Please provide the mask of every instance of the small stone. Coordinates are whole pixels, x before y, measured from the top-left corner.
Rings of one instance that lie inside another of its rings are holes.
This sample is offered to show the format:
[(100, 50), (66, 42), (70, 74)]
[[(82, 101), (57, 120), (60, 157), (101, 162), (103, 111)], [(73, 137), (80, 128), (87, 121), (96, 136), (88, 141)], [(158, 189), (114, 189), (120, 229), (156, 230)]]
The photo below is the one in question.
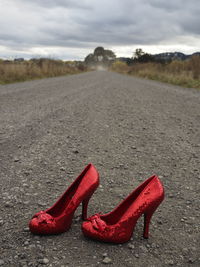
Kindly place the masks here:
[(156, 244), (154, 243), (152, 243), (151, 246), (152, 248), (156, 248)]
[(130, 249), (134, 249), (136, 247), (132, 244), (128, 244), (128, 248)]
[(74, 218), (74, 222), (77, 223), (81, 221), (82, 220), (81, 216), (77, 216)]
[(194, 263), (195, 261), (195, 259), (193, 258), (189, 258), (188, 262), (190, 263)]
[(105, 257), (102, 262), (102, 263), (106, 264), (110, 264), (112, 261), (109, 257)]
[(19, 255), (21, 259), (25, 259), (26, 258), (26, 254), (24, 253), (23, 253), (19, 254)]
[(12, 207), (12, 204), (10, 202), (6, 202), (5, 205), (5, 207), (9, 207), (7, 208)]
[(4, 265), (5, 262), (1, 259), (0, 260), (0, 266)]
[(29, 248), (31, 249), (37, 247), (33, 244), (29, 245)]
[(45, 258), (41, 259), (40, 259), (37, 261), (41, 264), (45, 264), (44, 265), (49, 263), (49, 259)]
[(27, 245), (29, 245), (29, 243), (30, 242), (26, 241), (24, 243), (25, 247)]
[(41, 206), (46, 206), (48, 204), (38, 201), (38, 205)]
[(170, 265), (174, 265), (174, 261), (172, 260), (167, 260), (166, 259), (165, 264)]
[(14, 162), (19, 162), (19, 158), (14, 158)]
[(73, 153), (78, 154), (79, 152), (76, 148), (75, 150), (74, 148)]
[(65, 168), (64, 167), (60, 167), (61, 172), (62, 171), (65, 171)]
[(0, 226), (2, 226), (4, 222), (3, 220), (0, 220)]
[(139, 247), (141, 249), (143, 253), (147, 253), (148, 251), (147, 247), (146, 247), (142, 245)]
[(139, 256), (136, 252), (135, 257), (138, 258), (139, 258)]
[(109, 255), (107, 253), (103, 253), (103, 257), (107, 257)]

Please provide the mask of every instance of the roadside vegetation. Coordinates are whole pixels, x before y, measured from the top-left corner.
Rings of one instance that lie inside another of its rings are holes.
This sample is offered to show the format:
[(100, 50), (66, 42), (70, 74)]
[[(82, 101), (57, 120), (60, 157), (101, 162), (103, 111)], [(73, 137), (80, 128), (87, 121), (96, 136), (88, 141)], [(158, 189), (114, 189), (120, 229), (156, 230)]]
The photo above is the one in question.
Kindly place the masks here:
[(76, 74), (87, 70), (86, 66), (82, 62), (70, 61), (65, 61), (49, 59), (43, 58), (38, 59), (34, 59), (28, 60), (18, 59), (10, 61), (11, 60), (4, 60), (0, 59), (0, 84), (3, 84), (28, 80), (51, 77), (66, 75), (71, 74)]
[(9, 83), (28, 80), (66, 75), (71, 74), (75, 74), (90, 70), (103, 70), (107, 69), (121, 73), (169, 83), (182, 86), (200, 89), (200, 53), (198, 52), (191, 55), (187, 55), (178, 52), (170, 53), (164, 53), (153, 55), (144, 52), (138, 47), (131, 58), (117, 58), (113, 51), (105, 49), (102, 47), (95, 48), (93, 53), (87, 55), (84, 61), (66, 61), (44, 58), (25, 60), (22, 57), (11, 61), (9, 60), (4, 60), (0, 59), (0, 84), (4, 84)]
[(169, 83), (182, 86), (200, 89), (200, 55), (194, 55), (189, 58), (185, 60), (169, 60), (157, 59), (153, 56), (143, 52), (140, 48), (134, 53), (135, 57), (125, 61), (118, 60), (113, 63), (110, 70), (125, 74), (134, 75), (140, 77)]

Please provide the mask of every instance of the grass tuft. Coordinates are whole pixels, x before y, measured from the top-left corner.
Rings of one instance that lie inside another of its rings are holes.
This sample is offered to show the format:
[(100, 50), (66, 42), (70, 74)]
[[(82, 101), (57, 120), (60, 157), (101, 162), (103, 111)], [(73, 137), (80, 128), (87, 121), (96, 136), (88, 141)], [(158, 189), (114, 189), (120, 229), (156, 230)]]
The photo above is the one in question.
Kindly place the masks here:
[(164, 64), (152, 62), (146, 63), (135, 63), (129, 66), (124, 62), (117, 61), (112, 64), (111, 70), (121, 73), (138, 76), (144, 78), (161, 81), (164, 82), (191, 88), (196, 88), (200, 89), (200, 55), (196, 55), (185, 61), (173, 61), (170, 63), (166, 63)]
[(23, 81), (42, 78), (59, 76), (71, 74), (76, 74), (85, 71), (87, 71), (86, 67), (82, 64), (76, 62), (70, 61), (65, 62), (60, 60), (44, 59), (31, 59), (33, 60), (24, 61), (20, 62), (0, 60), (0, 83), (3, 84)]

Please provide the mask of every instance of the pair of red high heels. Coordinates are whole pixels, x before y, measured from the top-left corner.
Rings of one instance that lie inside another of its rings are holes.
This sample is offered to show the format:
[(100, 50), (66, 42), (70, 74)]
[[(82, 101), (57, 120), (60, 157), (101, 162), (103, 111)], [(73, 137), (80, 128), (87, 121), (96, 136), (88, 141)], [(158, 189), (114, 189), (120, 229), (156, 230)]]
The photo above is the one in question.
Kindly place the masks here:
[(144, 238), (148, 238), (149, 234), (149, 226), (150, 220), (154, 212), (164, 198), (164, 190), (162, 184), (157, 176), (154, 175), (145, 181), (139, 186), (123, 201), (111, 212), (103, 215), (99, 213), (87, 218), (87, 209), (89, 200), (99, 184), (99, 176), (97, 171), (93, 165), (89, 164), (65, 192), (52, 207), (44, 211), (41, 211), (35, 214), (29, 223), (30, 231), (35, 234), (57, 234), (67, 231), (71, 225), (73, 216), (75, 211), (82, 201), (82, 217), (84, 221), (82, 224), (82, 230), (85, 236), (98, 240), (107, 242), (120, 243), (126, 242), (131, 238), (134, 228), (139, 217), (144, 213), (144, 229), (143, 234)]

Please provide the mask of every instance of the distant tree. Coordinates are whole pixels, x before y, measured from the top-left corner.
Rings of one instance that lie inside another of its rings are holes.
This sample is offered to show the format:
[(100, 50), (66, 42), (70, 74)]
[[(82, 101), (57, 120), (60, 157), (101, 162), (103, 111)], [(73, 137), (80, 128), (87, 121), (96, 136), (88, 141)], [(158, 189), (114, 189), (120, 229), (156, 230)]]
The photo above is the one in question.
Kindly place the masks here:
[(94, 54), (90, 54), (86, 56), (85, 61), (86, 65), (89, 65), (93, 63), (94, 61)]
[(156, 60), (154, 58), (151, 54), (145, 53), (137, 59), (139, 61), (137, 62), (145, 63), (149, 62), (153, 62)]
[(133, 64), (134, 60), (131, 58), (127, 58), (126, 63), (128, 64), (126, 65), (130, 65), (129, 66)]
[(139, 48), (135, 50), (134, 55), (134, 61), (137, 62), (145, 63), (150, 62), (154, 62), (155, 60), (154, 56), (148, 53), (146, 53), (140, 48)]
[(102, 56), (104, 53), (104, 48), (102, 47), (97, 47), (94, 51), (94, 55), (97, 56)]
[(116, 57), (115, 53), (111, 50), (104, 50), (104, 57), (105, 57), (109, 60), (115, 60), (116, 58)]
[(85, 59), (85, 64), (87, 65), (96, 66), (94, 65), (104, 66), (108, 66), (112, 64), (116, 58), (115, 53), (111, 50), (106, 50), (102, 47), (98, 47), (94, 49), (94, 53), (92, 54), (87, 55)]
[(139, 58), (143, 55), (144, 55), (144, 53), (142, 49), (141, 48), (137, 48), (134, 53), (133, 56), (134, 59), (138, 59)]

